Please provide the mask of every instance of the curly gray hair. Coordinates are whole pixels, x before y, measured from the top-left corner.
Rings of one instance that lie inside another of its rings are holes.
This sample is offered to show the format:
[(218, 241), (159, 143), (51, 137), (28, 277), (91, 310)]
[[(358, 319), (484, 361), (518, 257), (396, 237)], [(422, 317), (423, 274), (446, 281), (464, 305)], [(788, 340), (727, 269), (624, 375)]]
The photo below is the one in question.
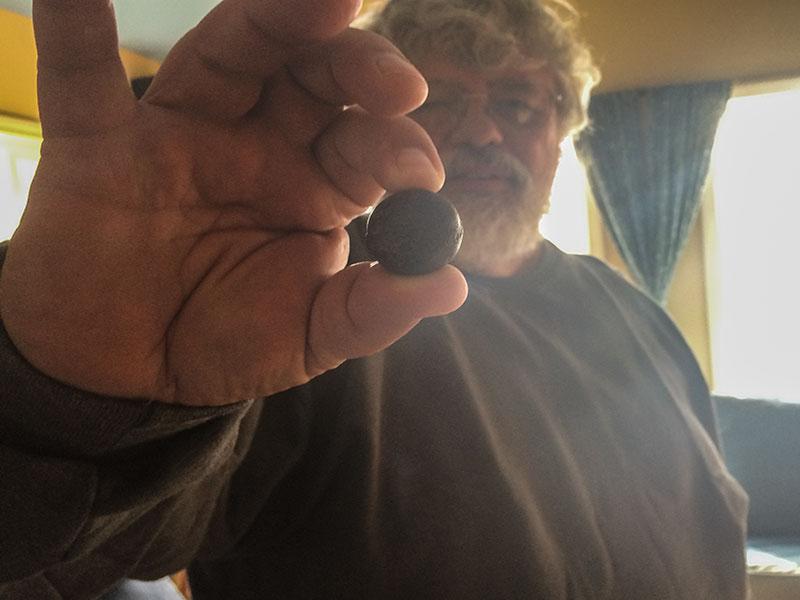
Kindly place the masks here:
[(374, 31), (390, 39), (413, 63), (433, 54), (443, 55), (460, 66), (485, 68), (501, 66), (517, 53), (546, 62), (556, 76), (562, 101), (559, 106), (560, 131), (565, 135), (577, 133), (588, 124), (587, 112), (591, 90), (599, 80), (599, 70), (595, 67), (590, 51), (577, 32), (578, 13), (564, 0), (389, 0), (375, 4), (355, 25)]

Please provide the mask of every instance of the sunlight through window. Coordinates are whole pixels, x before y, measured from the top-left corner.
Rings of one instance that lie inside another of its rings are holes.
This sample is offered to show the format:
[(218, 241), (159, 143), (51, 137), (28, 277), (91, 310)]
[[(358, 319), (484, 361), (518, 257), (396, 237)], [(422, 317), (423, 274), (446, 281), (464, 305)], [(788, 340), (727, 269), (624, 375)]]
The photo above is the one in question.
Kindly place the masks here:
[(712, 360), (715, 392), (720, 394), (800, 402), (800, 246), (798, 230), (800, 223), (800, 187), (798, 181), (797, 141), (800, 137), (800, 90), (731, 99), (719, 128), (713, 158), (713, 191), (714, 199), (709, 278)]
[(29, 189), (38, 162), (39, 154), (40, 139), (31, 136), (11, 134), (0, 132), (0, 241), (10, 238), (18, 225), (26, 204)]
[(540, 227), (541, 234), (566, 252), (588, 254), (590, 247), (589, 220), (587, 196), (587, 184), (584, 170), (577, 156), (571, 139), (567, 139), (562, 145), (562, 157), (554, 182), (549, 213), (543, 218)]

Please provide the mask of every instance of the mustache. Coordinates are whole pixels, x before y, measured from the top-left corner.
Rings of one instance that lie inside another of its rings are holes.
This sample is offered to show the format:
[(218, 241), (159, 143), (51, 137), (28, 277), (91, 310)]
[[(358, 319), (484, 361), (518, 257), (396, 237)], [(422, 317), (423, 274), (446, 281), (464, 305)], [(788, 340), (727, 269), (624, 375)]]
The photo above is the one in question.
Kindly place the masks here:
[(447, 176), (455, 178), (472, 175), (479, 173), (489, 173), (493, 175), (510, 179), (518, 186), (526, 184), (530, 178), (529, 172), (517, 158), (504, 151), (492, 146), (478, 148), (464, 147), (458, 147), (453, 154), (443, 161)]

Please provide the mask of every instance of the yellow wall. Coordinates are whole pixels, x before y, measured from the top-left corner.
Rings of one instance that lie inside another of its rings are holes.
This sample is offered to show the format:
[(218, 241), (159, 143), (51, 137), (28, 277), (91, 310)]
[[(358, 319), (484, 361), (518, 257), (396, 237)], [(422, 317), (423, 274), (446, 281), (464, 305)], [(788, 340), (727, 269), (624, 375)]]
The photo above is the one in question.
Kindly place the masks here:
[(704, 223), (700, 214), (688, 238), (681, 257), (676, 267), (674, 278), (669, 291), (667, 302), (667, 310), (673, 318), (691, 346), (696, 356), (707, 381), (712, 385), (710, 334), (708, 316), (708, 302), (706, 289), (705, 264)]
[[(0, 113), (38, 121), (38, 112), (36, 98), (36, 54), (31, 19), (0, 8)], [(130, 77), (154, 73), (158, 66), (157, 62), (122, 49), (121, 54)]]
[(583, 17), (583, 30), (596, 55), (604, 77), (600, 90), (613, 90), (691, 81), (729, 79), (759, 79), (780, 74), (800, 74), (800, 0), (572, 0)]
[(30, 19), (4, 10), (0, 10), (0, 83), (0, 112), (31, 118), (36, 118), (35, 59), (33, 49), (33, 37)]
[[(800, 0), (570, 0), (581, 16), (582, 29), (604, 74), (599, 90), (604, 91), (662, 85), (670, 83), (726, 79), (760, 79), (782, 74), (800, 74)], [(380, 4), (382, 0), (364, 0), (364, 7)]]
[[(603, 74), (600, 90), (611, 90), (679, 82), (715, 79), (757, 79), (782, 74), (800, 74), (800, 0), (572, 0), (583, 17), (583, 30), (594, 51)], [(0, 9), (0, 112), (32, 118), (37, 114), (35, 98), (35, 51), (30, 18)], [(123, 57), (130, 76), (150, 74), (156, 71), (157, 62), (123, 50)], [(365, 5), (375, 4), (378, 0), (366, 0)]]

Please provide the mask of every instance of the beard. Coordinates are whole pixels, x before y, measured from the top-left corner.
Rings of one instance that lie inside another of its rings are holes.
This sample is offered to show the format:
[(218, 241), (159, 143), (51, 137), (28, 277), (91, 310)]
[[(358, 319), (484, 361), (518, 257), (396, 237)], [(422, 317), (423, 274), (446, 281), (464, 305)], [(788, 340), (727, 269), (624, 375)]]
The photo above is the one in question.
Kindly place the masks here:
[(450, 189), (446, 183), (441, 193), (453, 203), (459, 212), (464, 230), (462, 245), (454, 261), (456, 265), (469, 272), (489, 274), (499, 265), (523, 258), (533, 253), (541, 239), (538, 229), (540, 220), (549, 208), (550, 186), (536, 183), (528, 170), (512, 155), (493, 147), (474, 149), (460, 146), (444, 163), (448, 178), (454, 179), (487, 169), (508, 181), (510, 185), (508, 193), (492, 194), (480, 194)]

